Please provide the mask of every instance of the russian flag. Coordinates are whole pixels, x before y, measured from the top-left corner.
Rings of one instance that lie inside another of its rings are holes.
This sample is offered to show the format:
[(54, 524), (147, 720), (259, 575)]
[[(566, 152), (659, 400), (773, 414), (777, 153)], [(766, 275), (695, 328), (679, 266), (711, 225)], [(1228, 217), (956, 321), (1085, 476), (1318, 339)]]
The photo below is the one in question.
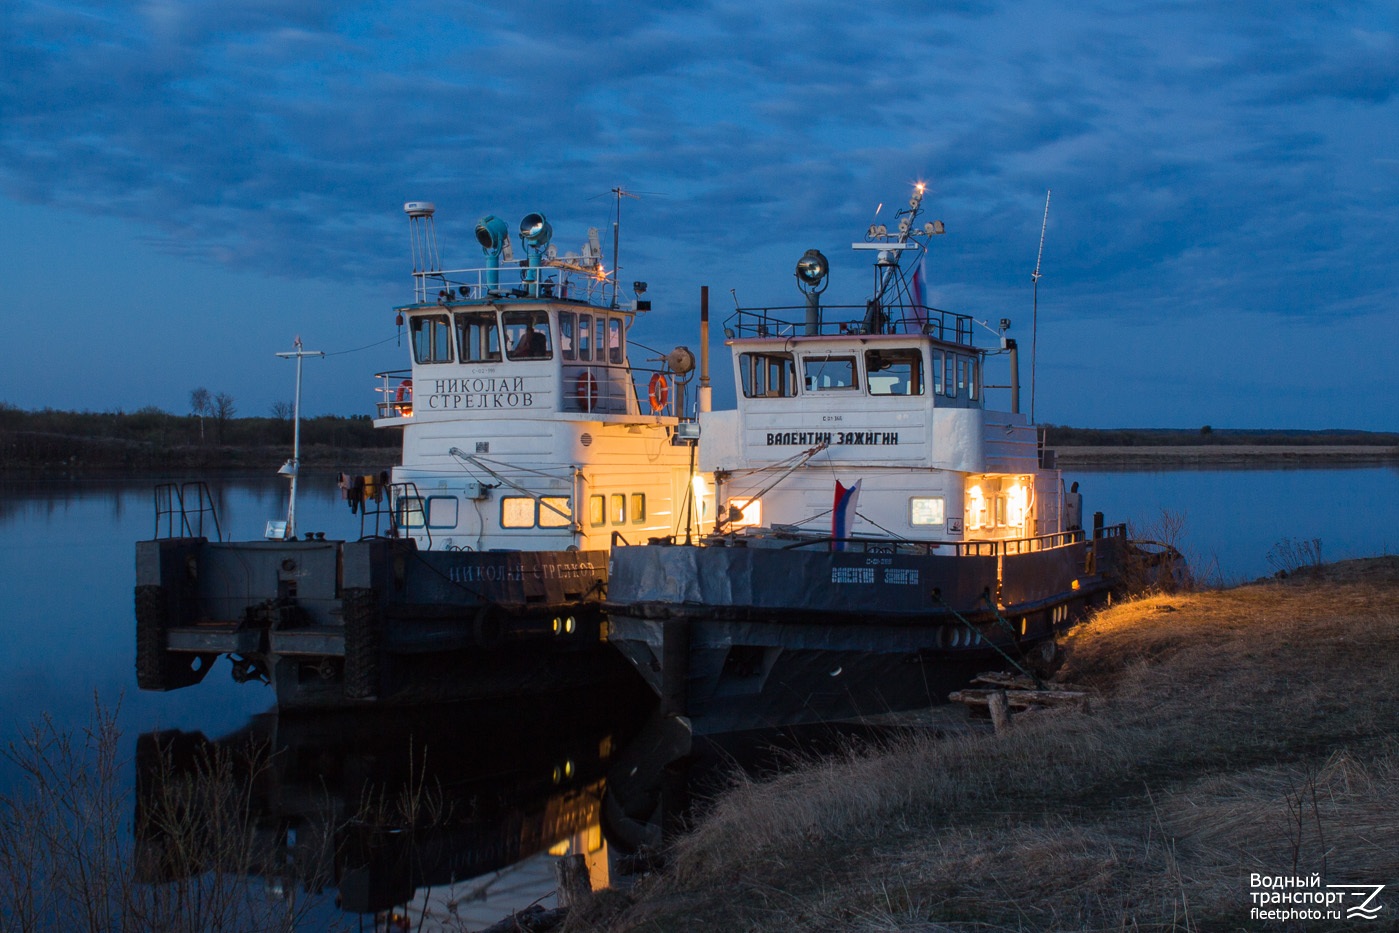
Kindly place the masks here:
[(915, 269), (911, 280), (912, 317), (921, 331), (926, 322), (927, 314), (925, 292), (925, 277), (926, 255), (924, 255)]
[(849, 536), (849, 532), (855, 518), (860, 483), (858, 479), (851, 487), (845, 487), (838, 481), (836, 482), (832, 524), (833, 550), (845, 550), (843, 539)]

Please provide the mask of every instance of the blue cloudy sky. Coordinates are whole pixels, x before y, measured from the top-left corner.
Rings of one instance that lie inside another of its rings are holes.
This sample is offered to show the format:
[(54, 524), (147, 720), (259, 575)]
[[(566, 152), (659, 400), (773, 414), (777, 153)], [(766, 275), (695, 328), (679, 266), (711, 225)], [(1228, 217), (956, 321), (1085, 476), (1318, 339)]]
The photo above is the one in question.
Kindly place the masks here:
[(411, 297), (405, 199), (434, 200), (447, 265), (474, 264), (476, 218), (546, 212), (562, 249), (580, 245), (589, 225), (608, 229), (615, 185), (640, 194), (623, 205), (622, 280), (647, 279), (656, 309), (634, 334), (653, 347), (694, 344), (699, 288), (709, 284), (716, 314), (733, 303), (796, 303), (792, 264), (810, 246), (833, 258), (829, 302), (862, 302), (870, 276), (851, 250), (880, 203), (901, 204), (914, 180), (929, 182), (928, 215), (947, 223), (929, 259), (933, 303), (992, 321), (1009, 316), (1022, 345), (1031, 343), (1031, 286), (1046, 189), (1053, 189), (1040, 285), (1036, 410), (1040, 421), (1092, 426), (1345, 427), (1399, 431), (1395, 343), (1399, 340), (1399, 7), (1393, 2), (1001, 2), (990, 0), (881, 4), (655, 0), (645, 5), (553, 0), (514, 4), (240, 0), (113, 2), (7, 0), (0, 9), (0, 306), (7, 324), (0, 401), (26, 408), (187, 410), (192, 387), (232, 394), (240, 414), (262, 414), (291, 395), (292, 365), (273, 356), (300, 334), (308, 347), (337, 354), (307, 365), (307, 412), (369, 412), (373, 371), (405, 365), (390, 309)]

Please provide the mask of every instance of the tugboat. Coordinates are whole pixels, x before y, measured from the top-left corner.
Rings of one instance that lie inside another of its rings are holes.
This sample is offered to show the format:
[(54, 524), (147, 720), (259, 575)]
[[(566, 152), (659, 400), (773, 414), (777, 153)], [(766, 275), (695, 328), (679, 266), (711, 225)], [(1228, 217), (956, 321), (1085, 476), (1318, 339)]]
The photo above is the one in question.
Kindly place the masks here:
[[(795, 267), (804, 305), (737, 309), (724, 328), (735, 371), (737, 410), (699, 412), (699, 468), (713, 474), (717, 521), (697, 543), (617, 548), (612, 552), (608, 601), (612, 638), (672, 713), (687, 716), (696, 735), (868, 716), (936, 703), (990, 662), (1019, 666), (1052, 636), (1110, 598), (1132, 553), (1123, 525), (1080, 527), (1078, 492), (1066, 490), (1052, 454), (1020, 406), (1017, 345), (1004, 318), (995, 330), (972, 317), (928, 307), (922, 296), (921, 260), (943, 223), (921, 221), (925, 189), (919, 184), (893, 230), (876, 223), (854, 247), (874, 257), (874, 292), (861, 306), (825, 306), (829, 262), (818, 250), (808, 250)], [(1009, 410), (993, 410), (985, 397), (992, 387), (1009, 391)], [(989, 387), (985, 376), (989, 362), (1008, 372), (1008, 383)], [(974, 342), (979, 326), (995, 336), (990, 348)]]
[(411, 368), (377, 375), (377, 427), (403, 432), (402, 462), (389, 473), (358, 478), (348, 493), (366, 507), (359, 541), (296, 540), (294, 504), (297, 456), (281, 469), (293, 482), (287, 521), (268, 523), (267, 540), (222, 541), (204, 536), (204, 490), (157, 489), (157, 539), (137, 543), (137, 675), (142, 690), (170, 690), (198, 683), (220, 655), (230, 657), (235, 680), (272, 682), (282, 708), (332, 707), (370, 702), (455, 700), (570, 687), (629, 672), (606, 641), (601, 602), (607, 583), (607, 554), (611, 544), (694, 531), (694, 443), (678, 430), (693, 355), (682, 346), (647, 365), (632, 365), (628, 336), (635, 317), (651, 308), (638, 281), (635, 300), (618, 303), (615, 271), (605, 272), (595, 228), (581, 254), (559, 257), (545, 216), (531, 212), (519, 226), (526, 260), (516, 263), (506, 222), (488, 215), (475, 228), (487, 262), (481, 269), (443, 271), (439, 258), (431, 203), (406, 203), (413, 248), (415, 301), (395, 310), (410, 336)]

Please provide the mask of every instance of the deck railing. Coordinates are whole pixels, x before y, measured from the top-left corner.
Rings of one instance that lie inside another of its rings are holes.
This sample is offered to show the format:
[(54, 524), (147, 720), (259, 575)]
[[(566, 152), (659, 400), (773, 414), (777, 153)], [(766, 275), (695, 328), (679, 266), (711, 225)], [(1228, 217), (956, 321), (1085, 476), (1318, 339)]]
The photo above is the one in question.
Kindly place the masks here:
[[(827, 336), (874, 334), (919, 334), (950, 343), (971, 346), (974, 319), (969, 316), (920, 305), (873, 309), (867, 306), (847, 305), (825, 305), (820, 308), (819, 321), (814, 328), (814, 335)], [(808, 335), (807, 308), (803, 306), (739, 308), (724, 322), (725, 337), (787, 337)]]

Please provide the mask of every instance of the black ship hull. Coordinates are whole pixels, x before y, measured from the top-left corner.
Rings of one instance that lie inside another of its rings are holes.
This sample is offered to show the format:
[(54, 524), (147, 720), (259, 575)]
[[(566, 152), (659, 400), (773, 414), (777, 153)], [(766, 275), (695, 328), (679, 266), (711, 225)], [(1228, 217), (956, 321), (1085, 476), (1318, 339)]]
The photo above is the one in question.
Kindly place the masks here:
[(137, 681), (143, 690), (172, 690), (200, 682), (220, 657), (229, 658), (235, 680), (272, 683), (281, 709), (313, 709), (474, 699), (594, 685), (633, 676), (605, 641), (601, 599), (607, 582), (605, 551), (516, 552), (419, 551), (411, 540), (220, 542), (187, 537), (137, 543)]
[(1025, 553), (966, 555), (898, 553), (896, 549), (838, 551), (763, 547), (623, 547), (613, 551), (608, 605), (611, 639), (671, 711), (689, 718), (697, 735), (874, 716), (944, 702), (948, 694), (988, 667), (1034, 664), (1046, 642), (1108, 600), (1120, 581), (1129, 546), (1119, 525), (1090, 540), (1075, 535)]

